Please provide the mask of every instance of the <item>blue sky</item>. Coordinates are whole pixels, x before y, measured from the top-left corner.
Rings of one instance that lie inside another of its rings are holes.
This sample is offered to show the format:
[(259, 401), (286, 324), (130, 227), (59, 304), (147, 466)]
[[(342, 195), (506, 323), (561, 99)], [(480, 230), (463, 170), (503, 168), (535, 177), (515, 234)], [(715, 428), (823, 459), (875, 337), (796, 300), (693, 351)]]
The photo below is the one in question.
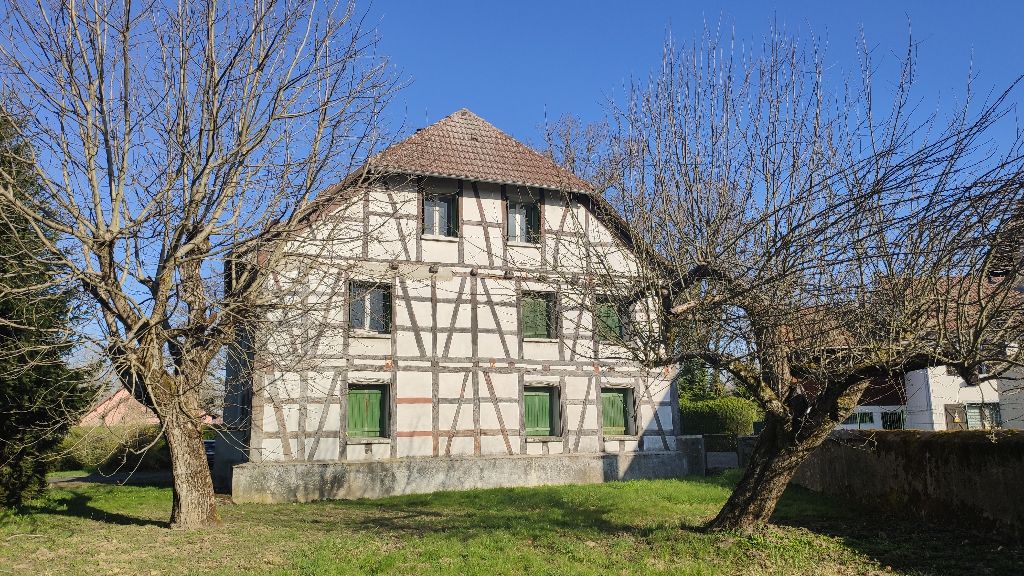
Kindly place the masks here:
[(431, 123), (465, 106), (519, 139), (537, 145), (545, 117), (553, 120), (568, 112), (589, 121), (601, 118), (608, 98), (619, 98), (631, 78), (642, 77), (657, 64), (668, 30), (680, 42), (700, 34), (706, 22), (715, 25), (720, 21), (734, 29), (738, 40), (758, 41), (775, 22), (808, 38), (813, 36), (828, 43), (827, 61), (842, 70), (857, 70), (856, 40), (862, 26), (883, 73), (905, 50), (910, 32), (918, 46), (919, 83), (917, 94), (926, 108), (945, 107), (961, 94), (972, 62), (978, 92), (1005, 86), (1024, 71), (1024, 50), (1020, 38), (1020, 26), (1024, 19), (1024, 2), (918, 1), (914, 2), (748, 1), (722, 2), (505, 0), (501, 2), (380, 0), (362, 5), (369, 10), (367, 23), (379, 30), (382, 50), (411, 83), (395, 100), (390, 116), (411, 130)]

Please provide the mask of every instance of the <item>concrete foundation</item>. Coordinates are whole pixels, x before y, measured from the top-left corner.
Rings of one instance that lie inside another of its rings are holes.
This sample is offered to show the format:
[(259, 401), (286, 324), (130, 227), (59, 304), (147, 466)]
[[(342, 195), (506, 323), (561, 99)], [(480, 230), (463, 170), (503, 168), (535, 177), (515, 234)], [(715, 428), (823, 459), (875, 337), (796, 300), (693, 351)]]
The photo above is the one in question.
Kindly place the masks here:
[(232, 500), (238, 503), (283, 503), (333, 499), (375, 498), (397, 495), (484, 488), (597, 483), (621, 480), (669, 478), (705, 474), (702, 438), (681, 437), (682, 451), (603, 454), (570, 454), (526, 456), (432, 458), (407, 458), (360, 462), (290, 462), (248, 463), (234, 467), (232, 478)]

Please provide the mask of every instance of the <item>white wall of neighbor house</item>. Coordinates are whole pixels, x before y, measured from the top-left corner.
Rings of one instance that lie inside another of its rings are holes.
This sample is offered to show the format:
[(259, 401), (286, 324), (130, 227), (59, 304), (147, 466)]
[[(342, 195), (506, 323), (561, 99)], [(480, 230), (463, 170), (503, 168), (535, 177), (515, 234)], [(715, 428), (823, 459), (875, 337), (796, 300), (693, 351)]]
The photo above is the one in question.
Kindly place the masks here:
[(1024, 430), (1024, 370), (1018, 368), (1009, 372), (999, 380), (999, 400), (1003, 426), (1010, 429)]
[[(333, 328), (302, 344), (287, 330), (282, 330), (276, 343), (267, 349), (254, 384), (251, 460), (362, 460), (414, 456), (550, 454), (599, 451), (675, 450), (678, 419), (670, 369), (645, 370), (632, 360), (625, 349), (596, 339), (593, 316), (584, 304), (587, 290), (577, 279), (600, 259), (600, 269), (631, 275), (637, 264), (611, 231), (580, 203), (553, 191), (535, 192), (542, 200), (542, 239), (537, 245), (507, 241), (502, 187), (496, 184), (463, 182), (458, 209), (460, 223), (458, 237), (426, 236), (421, 233), (420, 196), (415, 179), (396, 178), (342, 204), (336, 213), (315, 222), (307, 234), (315, 242), (294, 241), (292, 251), (330, 254), (337, 262), (322, 278), (325, 288), (310, 295), (337, 298), (318, 321)], [(349, 439), (345, 431), (345, 389), (352, 385), (383, 385), (389, 393), (391, 426), (385, 438)], [(392, 331), (386, 335), (347, 329), (346, 284), (351, 280), (378, 282), (392, 291)], [(525, 437), (523, 426), (523, 389), (534, 385), (557, 389), (557, 429), (552, 437)], [(524, 291), (557, 292), (554, 338), (524, 338), (520, 333), (520, 299)], [(601, 388), (630, 388), (636, 433), (607, 439), (602, 434)], [(456, 180), (426, 178), (421, 185), (429, 192), (460, 190)], [(289, 362), (302, 355), (302, 363)]]
[(943, 430), (947, 429), (945, 406), (949, 404), (969, 404), (998, 403), (1000, 398), (997, 380), (990, 380), (974, 385), (969, 384), (959, 376), (947, 374), (945, 365), (916, 370), (908, 373), (905, 377), (907, 404), (906, 429)]

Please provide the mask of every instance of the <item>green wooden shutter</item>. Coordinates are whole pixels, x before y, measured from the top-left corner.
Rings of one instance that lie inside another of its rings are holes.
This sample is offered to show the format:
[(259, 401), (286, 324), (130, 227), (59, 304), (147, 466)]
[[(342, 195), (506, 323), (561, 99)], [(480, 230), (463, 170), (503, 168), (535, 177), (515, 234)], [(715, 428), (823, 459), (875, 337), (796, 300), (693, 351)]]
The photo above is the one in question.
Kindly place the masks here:
[(532, 294), (530, 295), (524, 295), (522, 299), (522, 308), (523, 336), (527, 338), (546, 338), (550, 337), (549, 325), (548, 300), (538, 295)]
[(542, 388), (540, 389), (524, 389), (524, 417), (527, 436), (553, 436), (551, 390)]
[(621, 320), (617, 306), (613, 303), (606, 302), (598, 304), (596, 308), (597, 326), (598, 338), (601, 340), (620, 340), (622, 335), (621, 326)]
[(603, 433), (606, 435), (623, 435), (627, 434), (626, 420), (626, 390), (602, 390), (601, 394), (602, 404), (602, 411)]
[(348, 434), (352, 437), (384, 437), (384, 412), (383, 407), (384, 397), (383, 388), (351, 388), (348, 394)]

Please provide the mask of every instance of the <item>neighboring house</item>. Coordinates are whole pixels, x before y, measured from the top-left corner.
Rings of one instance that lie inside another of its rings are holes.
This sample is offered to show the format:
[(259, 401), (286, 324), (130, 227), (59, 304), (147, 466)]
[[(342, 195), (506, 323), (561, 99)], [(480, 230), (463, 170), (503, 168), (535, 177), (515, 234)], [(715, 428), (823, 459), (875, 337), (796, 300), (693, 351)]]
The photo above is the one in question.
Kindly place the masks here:
[[(316, 366), (290, 371), (267, 350), (253, 350), (251, 360), (229, 362), (225, 419), (232, 431), (219, 445), (215, 478), (221, 486), (231, 483), (236, 501), (275, 501), (372, 496), (477, 487), (588, 482), (639, 477), (664, 477), (696, 472), (702, 454), (687, 460), (681, 450), (699, 449), (699, 440), (681, 438), (672, 368), (646, 369), (627, 358), (618, 342), (643, 322), (642, 309), (581, 292), (592, 275), (610, 271), (628, 277), (636, 253), (620, 219), (591, 186), (467, 110), (460, 110), (375, 156), (363, 172), (373, 177), (369, 185), (344, 184), (325, 193), (347, 200), (317, 199), (337, 220), (353, 227), (331, 250), (343, 264), (344, 303), (336, 309), (343, 332), (315, 345), (325, 350)], [(316, 235), (325, 216), (313, 219), (307, 234)]]
[(1012, 372), (1010, 376), (1002, 378), (998, 381), (999, 392), (1000, 416), (1004, 427), (1013, 429), (1024, 430), (1024, 379), (1019, 369)]
[[(86, 427), (103, 426), (125, 426), (158, 425), (159, 421), (156, 415), (133, 396), (124, 387), (117, 387), (99, 400), (81, 419), (78, 425)], [(221, 423), (219, 418), (205, 412), (201, 415), (203, 423), (208, 425)]]
[(132, 396), (124, 387), (118, 387), (102, 397), (80, 420), (79, 426), (116, 426), (155, 425), (159, 423), (155, 414)]
[(1022, 427), (1020, 417), (1010, 418), (1016, 405), (1006, 409), (1006, 403), (1001, 401), (1000, 388), (1017, 381), (1011, 378), (966, 381), (949, 366), (933, 366), (912, 371), (888, 383), (877, 383), (867, 390), (855, 412), (838, 428), (845, 429), (894, 429), (945, 430), (986, 429), (1002, 427)]

